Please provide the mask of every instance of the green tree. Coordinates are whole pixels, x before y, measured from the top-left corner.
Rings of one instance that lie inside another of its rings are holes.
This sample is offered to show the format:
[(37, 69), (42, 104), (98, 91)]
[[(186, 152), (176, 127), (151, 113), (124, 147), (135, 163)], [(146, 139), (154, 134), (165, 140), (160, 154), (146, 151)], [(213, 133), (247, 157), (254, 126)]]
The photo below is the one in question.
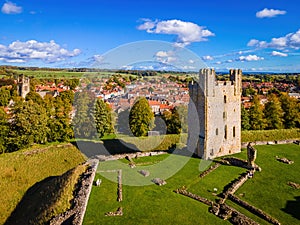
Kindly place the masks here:
[(4, 153), (6, 149), (6, 142), (7, 136), (9, 132), (9, 128), (8, 117), (3, 107), (0, 107), (0, 153)]
[(8, 91), (5, 87), (1, 87), (3, 88), (0, 88), (0, 106), (7, 106), (11, 98), (11, 95), (9, 89)]
[(175, 107), (172, 111), (173, 112), (167, 111), (166, 110), (163, 114), (163, 119), (165, 120), (167, 128), (167, 134), (180, 134), (182, 130), (181, 123), (181, 122), (178, 111), (177, 111)]
[(241, 129), (244, 130), (249, 130), (251, 128), (250, 123), (249, 113), (248, 112), (242, 104), (241, 107)]
[(26, 95), (25, 100), (27, 101), (31, 100), (35, 103), (42, 105), (43, 103), (43, 99), (37, 92), (31, 91)]
[(93, 94), (87, 91), (82, 91), (84, 92), (77, 92), (75, 96), (74, 103), (74, 104), (76, 111), (75, 116), (72, 121), (73, 125), (74, 133), (75, 137), (80, 138), (94, 138), (96, 135), (96, 131), (93, 114), (94, 116), (94, 106), (95, 98)]
[(188, 107), (183, 105), (179, 106), (178, 105), (175, 109), (178, 114), (180, 120), (182, 132), (187, 133), (188, 131)]
[(282, 110), (280, 102), (278, 98), (275, 94), (274, 95), (273, 93), (268, 96), (268, 101), (265, 105), (264, 114), (266, 119), (267, 125), (266, 129), (279, 129), (283, 128), (283, 110)]
[(264, 118), (263, 107), (260, 103), (259, 98), (257, 95), (254, 95), (252, 100), (252, 104), (249, 110), (250, 125), (252, 130), (263, 130), (266, 126), (266, 121)]
[(112, 111), (108, 104), (106, 103), (101, 99), (97, 99), (95, 105), (95, 109), (94, 116), (96, 128), (99, 138), (102, 138), (105, 134), (109, 134), (113, 133), (114, 127), (113, 129), (112, 116)]
[(71, 90), (67, 90), (62, 92), (61, 92), (59, 96), (63, 99), (66, 100), (72, 104), (74, 103), (74, 92)]
[(47, 124), (47, 120), (48, 120), (45, 108), (30, 100), (31, 101), (24, 102), (20, 101), (15, 103), (12, 109), (12, 114), (10, 126), (10, 131), (8, 139), (8, 150), (13, 151), (18, 150), (22, 148), (27, 147), (35, 143), (47, 143), (47, 135), (48, 131)]
[(148, 102), (145, 97), (141, 97), (136, 100), (136, 101), (131, 110), (129, 116), (129, 125), (131, 130), (134, 135), (138, 137), (147, 135), (148, 131), (150, 131), (153, 125), (154, 115)]
[(65, 99), (60, 96), (55, 97), (57, 98), (52, 98), (48, 103), (49, 105), (45, 107), (50, 111), (48, 111), (49, 115), (48, 124), (47, 126), (49, 127), (48, 138), (49, 141), (61, 141), (59, 142), (67, 141), (74, 136), (73, 134), (73, 130), (71, 124), (71, 116), (72, 106), (68, 99), (67, 98)]
[(299, 124), (300, 120), (299, 104), (297, 100), (294, 98), (288, 96), (288, 94), (284, 93), (280, 96), (280, 99), (281, 105), (283, 112), (284, 127), (287, 129), (294, 128)]

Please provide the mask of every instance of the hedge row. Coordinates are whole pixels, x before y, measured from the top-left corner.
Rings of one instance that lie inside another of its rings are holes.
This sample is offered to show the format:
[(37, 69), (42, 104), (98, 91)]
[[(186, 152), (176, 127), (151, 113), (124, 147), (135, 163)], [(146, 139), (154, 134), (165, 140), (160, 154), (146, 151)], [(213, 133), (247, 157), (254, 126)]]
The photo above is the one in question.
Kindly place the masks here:
[(141, 138), (133, 137), (124, 137), (120, 139), (124, 141), (124, 142), (135, 145), (136, 147), (142, 151), (161, 151), (168, 150), (175, 145), (179, 147), (181, 147), (185, 145), (187, 141), (187, 134), (183, 134), (181, 135), (165, 135), (157, 136), (139, 137)]
[(242, 141), (242, 142), (246, 142), (265, 141), (272, 141), (287, 140), (291, 140), (300, 139), (300, 129), (280, 129), (276, 130), (258, 130), (246, 131), (242, 131), (241, 137)]

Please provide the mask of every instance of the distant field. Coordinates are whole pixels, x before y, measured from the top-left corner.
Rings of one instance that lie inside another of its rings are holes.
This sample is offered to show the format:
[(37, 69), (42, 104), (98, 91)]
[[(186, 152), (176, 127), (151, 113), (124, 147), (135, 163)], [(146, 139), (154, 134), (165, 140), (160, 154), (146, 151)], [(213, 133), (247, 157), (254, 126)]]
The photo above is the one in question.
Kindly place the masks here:
[[(84, 161), (82, 154), (73, 146), (71, 145), (60, 144), (62, 145), (39, 146), (11, 153), (7, 153), (0, 155), (0, 188), (1, 192), (0, 199), (0, 224), (3, 224), (18, 204), (23, 197), (27, 190), (41, 181), (52, 176), (58, 176), (73, 168)], [(34, 199), (36, 205), (43, 199)], [(52, 191), (54, 191), (55, 187), (51, 187)], [(64, 206), (58, 205), (59, 209)]]
[[(227, 221), (223, 221), (208, 212), (208, 207), (203, 204), (191, 199), (174, 193), (173, 190), (185, 186), (192, 192), (212, 200), (218, 198), (213, 194), (213, 189), (217, 188), (217, 193), (221, 193), (225, 185), (239, 176), (245, 169), (229, 166), (221, 166), (203, 179), (199, 179), (199, 167), (204, 169), (205, 162), (195, 158), (188, 159), (184, 156), (169, 154), (161, 156), (153, 156), (134, 160), (138, 166), (132, 169), (128, 166), (128, 161), (124, 160), (103, 162), (99, 164), (99, 172), (96, 177), (102, 179), (101, 187), (93, 187), (83, 224), (212, 224), (231, 224)], [(243, 199), (266, 212), (277, 219), (283, 224), (299, 224), (299, 211), (300, 205), (299, 201), (300, 191), (287, 185), (288, 181), (300, 183), (299, 173), (300, 169), (300, 147), (294, 144), (283, 145), (256, 146), (258, 153), (257, 164), (262, 168), (262, 172), (256, 172), (254, 178), (250, 180), (237, 192), (237, 196), (244, 195)], [(142, 186), (123, 185), (123, 202), (116, 202), (117, 196), (116, 172), (100, 172), (114, 169), (123, 169), (123, 182), (129, 182), (133, 181)], [(242, 208), (229, 201), (227, 202), (261, 224), (268, 224), (268, 223)], [(145, 182), (150, 184), (151, 179), (157, 177), (166, 178), (167, 184), (163, 186), (151, 185), (141, 185)], [(109, 217), (104, 215), (106, 212), (115, 211), (122, 205), (124, 216)], [(286, 157), (296, 162), (291, 165), (281, 163), (274, 159), (276, 155), (280, 157)], [(169, 171), (174, 171), (185, 159), (187, 163), (184, 167), (168, 179)], [(144, 177), (136, 171), (144, 169), (150, 171), (150, 177)], [(242, 151), (235, 157), (246, 158), (246, 151)]]

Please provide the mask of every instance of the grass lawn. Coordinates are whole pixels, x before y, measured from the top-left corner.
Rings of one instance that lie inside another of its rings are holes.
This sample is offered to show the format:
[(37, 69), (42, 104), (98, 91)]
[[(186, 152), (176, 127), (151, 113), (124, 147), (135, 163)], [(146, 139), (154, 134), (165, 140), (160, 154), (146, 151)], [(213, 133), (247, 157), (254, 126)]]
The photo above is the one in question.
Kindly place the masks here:
[[(222, 192), (223, 187), (247, 170), (231, 166), (221, 166), (202, 179), (198, 177), (201, 172), (198, 168), (205, 162), (198, 159), (172, 154), (156, 156), (132, 159), (138, 166), (132, 169), (128, 166), (129, 162), (125, 160), (100, 162), (96, 178), (103, 179), (100, 187), (93, 187), (83, 224), (231, 224), (227, 221), (223, 221), (210, 213), (207, 206), (190, 198), (176, 194), (172, 191), (185, 185), (189, 191), (212, 200), (218, 199), (213, 193), (214, 188), (218, 189), (217, 194)], [(300, 168), (300, 147), (294, 144), (284, 145), (256, 146), (258, 153), (257, 163), (263, 170), (254, 174), (254, 179), (247, 181), (238, 191), (236, 195), (273, 216), (283, 224), (300, 224), (299, 211), (300, 207), (299, 202), (300, 191), (286, 185), (289, 180), (300, 184), (299, 172)], [(122, 169), (123, 179), (123, 202), (117, 202), (117, 172), (101, 172), (115, 169)], [(268, 224), (267, 222), (227, 199), (227, 203), (261, 224)], [(168, 183), (163, 186), (151, 185), (151, 179), (156, 177), (165, 178)], [(103, 214), (115, 211), (122, 206), (124, 216), (108, 217)], [(296, 162), (290, 165), (278, 162), (275, 158), (276, 155), (280, 157), (286, 157)], [(142, 169), (150, 171), (150, 177), (144, 177), (137, 172)], [(246, 159), (246, 150), (234, 156)], [(173, 174), (169, 171), (179, 170)]]
[[(246, 182), (236, 193), (240, 198), (261, 209), (277, 219), (283, 224), (300, 224), (300, 190), (294, 189), (286, 184), (290, 181), (300, 184), (300, 147), (294, 144), (290, 144), (286, 145), (278, 145), (256, 146), (257, 151), (257, 158), (256, 162), (262, 169), (262, 171), (255, 173), (254, 178)], [(275, 156), (287, 158), (294, 161), (294, 163), (289, 165), (276, 160)], [(243, 197), (238, 195), (243, 193)]]
[[(38, 146), (28, 149), (11, 153), (7, 153), (0, 155), (0, 168), (1, 172), (0, 177), (0, 188), (1, 192), (0, 199), (0, 224), (3, 224), (13, 211), (23, 197), (27, 190), (39, 182), (51, 176), (57, 176), (62, 174), (84, 161), (82, 154), (74, 147), (71, 145), (60, 144), (60, 145)], [(64, 207), (60, 205), (59, 208)]]

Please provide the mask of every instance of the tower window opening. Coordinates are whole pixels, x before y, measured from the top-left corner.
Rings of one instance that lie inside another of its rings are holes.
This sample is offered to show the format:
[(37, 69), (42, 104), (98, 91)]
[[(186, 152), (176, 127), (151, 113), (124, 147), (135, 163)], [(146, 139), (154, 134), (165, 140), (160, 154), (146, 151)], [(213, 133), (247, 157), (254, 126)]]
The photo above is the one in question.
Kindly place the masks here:
[(236, 130), (234, 125), (233, 130), (233, 137), (237, 136), (236, 135)]
[(218, 128), (216, 128), (216, 135), (218, 135)]
[(224, 138), (227, 139), (227, 125), (225, 125), (224, 132)]
[(227, 98), (225, 94), (224, 97), (224, 103), (227, 103)]

